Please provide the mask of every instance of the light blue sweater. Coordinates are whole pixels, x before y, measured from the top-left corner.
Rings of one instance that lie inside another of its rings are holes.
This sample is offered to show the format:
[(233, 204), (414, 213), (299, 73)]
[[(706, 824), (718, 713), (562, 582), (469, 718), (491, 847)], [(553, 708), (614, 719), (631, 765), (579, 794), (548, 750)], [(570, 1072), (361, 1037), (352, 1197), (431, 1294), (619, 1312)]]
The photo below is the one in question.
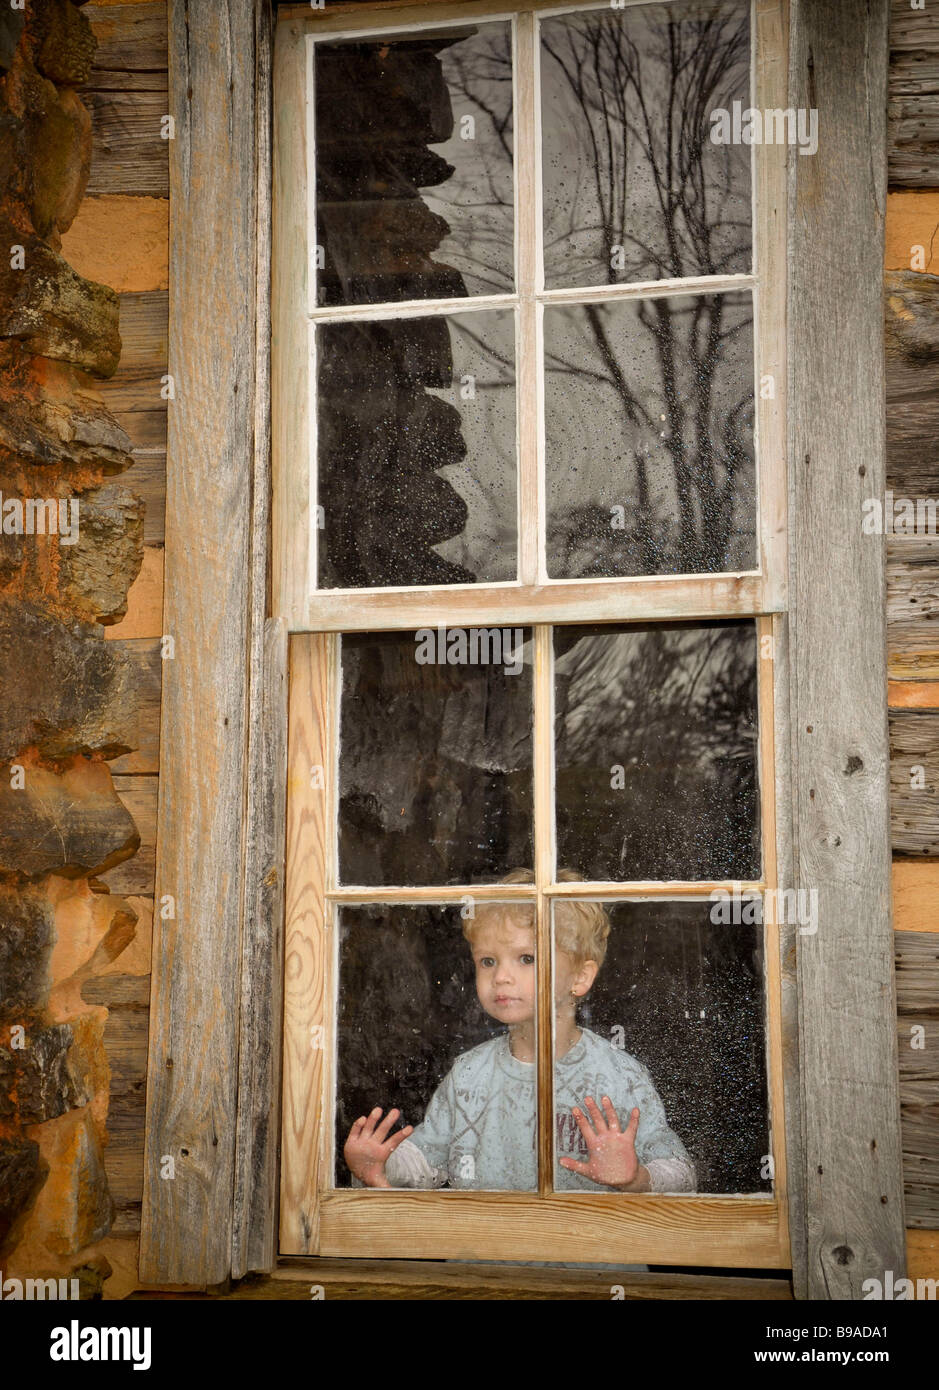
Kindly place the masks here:
[[(507, 1032), (459, 1056), (428, 1104), (424, 1120), (388, 1159), (385, 1172), (392, 1187), (449, 1186), (464, 1189), (532, 1191), (537, 1189), (535, 1066), (512, 1057)], [(634, 1058), (585, 1028), (580, 1039), (555, 1065), (555, 1119), (558, 1155), (587, 1161), (587, 1146), (570, 1110), (576, 1105), (586, 1114), (583, 1100), (590, 1094), (599, 1106), (603, 1095), (609, 1095), (624, 1129), (634, 1106), (641, 1110), (636, 1142), (637, 1157), (650, 1171), (653, 1191), (694, 1191), (694, 1168), (681, 1141), (668, 1125), (664, 1109), (649, 1072)], [(557, 1164), (553, 1183), (557, 1190), (609, 1190)]]

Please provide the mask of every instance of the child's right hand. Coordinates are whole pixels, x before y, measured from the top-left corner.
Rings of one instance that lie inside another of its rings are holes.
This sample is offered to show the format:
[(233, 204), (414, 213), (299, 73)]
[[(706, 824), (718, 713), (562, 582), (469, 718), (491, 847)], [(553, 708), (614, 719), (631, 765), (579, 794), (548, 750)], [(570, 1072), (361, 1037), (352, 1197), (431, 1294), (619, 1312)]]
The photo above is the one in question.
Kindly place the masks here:
[(352, 1125), (344, 1147), (344, 1158), (352, 1173), (367, 1187), (390, 1187), (385, 1172), (385, 1163), (400, 1143), (413, 1132), (413, 1126), (407, 1125), (388, 1139), (388, 1133), (400, 1113), (399, 1109), (391, 1109), (383, 1121), (381, 1107), (375, 1107), (367, 1117), (361, 1117)]

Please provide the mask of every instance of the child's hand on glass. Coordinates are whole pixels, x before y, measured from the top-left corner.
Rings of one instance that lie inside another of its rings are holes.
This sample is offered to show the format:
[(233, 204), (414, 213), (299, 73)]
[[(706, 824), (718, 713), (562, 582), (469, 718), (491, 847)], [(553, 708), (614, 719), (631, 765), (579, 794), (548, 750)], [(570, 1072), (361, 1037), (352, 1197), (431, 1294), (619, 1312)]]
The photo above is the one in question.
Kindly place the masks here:
[(625, 1130), (621, 1129), (619, 1119), (609, 1096), (602, 1096), (603, 1112), (589, 1094), (585, 1099), (585, 1107), (589, 1114), (589, 1120), (579, 1108), (574, 1108), (572, 1112), (587, 1145), (588, 1161), (583, 1162), (567, 1157), (560, 1157), (561, 1166), (578, 1173), (601, 1185), (634, 1192), (650, 1191), (651, 1185), (648, 1170), (638, 1162), (635, 1146), (640, 1114), (639, 1108), (633, 1108)]
[(382, 1108), (376, 1106), (367, 1117), (361, 1117), (352, 1125), (343, 1150), (346, 1163), (353, 1174), (367, 1187), (390, 1187), (385, 1172), (385, 1163), (400, 1143), (413, 1132), (413, 1126), (407, 1125), (388, 1139), (388, 1133), (401, 1112), (394, 1107), (382, 1121)]

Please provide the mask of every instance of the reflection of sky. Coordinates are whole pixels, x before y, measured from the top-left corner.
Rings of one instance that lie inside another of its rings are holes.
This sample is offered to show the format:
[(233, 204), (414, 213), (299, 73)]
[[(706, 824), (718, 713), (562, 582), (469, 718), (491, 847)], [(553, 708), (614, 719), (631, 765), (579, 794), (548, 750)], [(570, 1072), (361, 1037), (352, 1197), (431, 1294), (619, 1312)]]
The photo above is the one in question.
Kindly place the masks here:
[[(453, 356), (453, 388), (429, 391), (460, 410), (462, 434), (468, 450), (465, 459), (437, 470), (468, 504), (468, 521), (462, 533), (433, 547), (444, 559), (464, 566), (486, 583), (515, 579), (516, 573), (517, 500), (515, 398), (515, 315), (509, 310), (449, 316), (448, 320)], [(475, 378), (475, 398), (461, 398), (461, 379), (467, 376)]]
[[(453, 133), (449, 140), (429, 147), (454, 166), (454, 173), (446, 183), (425, 189), (421, 196), (428, 207), (450, 224), (451, 231), (432, 254), (435, 261), (453, 266), (463, 274), (469, 294), (509, 293), (514, 289), (514, 192), (511, 150), (512, 81), (510, 24), (504, 22), (477, 26), (473, 35), (438, 54), (451, 97), (454, 119)], [(461, 133), (463, 117), (472, 117), (474, 139), (464, 139)], [(507, 152), (494, 124), (509, 118), (505, 135)]]
[[(547, 307), (545, 313), (546, 490), (549, 530), (575, 507), (596, 506), (609, 522), (613, 505), (625, 508), (627, 527), (638, 503), (636, 452), (645, 456), (650, 504), (647, 527), (661, 536), (657, 551), (671, 555), (680, 523), (675, 465), (665, 441), (670, 434), (682, 441), (691, 466), (700, 447), (695, 418), (696, 379), (687, 353), (694, 300), (683, 296), (670, 300), (670, 326), (676, 358), (677, 391), (671, 403), (667, 400), (655, 334), (639, 322), (640, 309), (635, 302), (597, 307), (603, 328), (631, 395), (651, 422), (639, 424), (630, 419), (620, 390), (615, 386), (581, 307)], [(723, 296), (723, 331), (738, 328), (721, 346), (720, 360), (709, 364), (707, 375), (711, 398), (707, 424), (715, 455), (720, 455), (722, 427), (738, 403), (753, 396), (752, 306), (749, 292)], [(739, 468), (734, 521), (740, 537), (731, 547), (730, 569), (750, 567), (754, 562), (755, 498), (752, 458), (753, 433), (744, 410), (738, 437), (752, 459), (746, 468)], [(696, 511), (697, 530), (703, 535), (712, 519)], [(719, 489), (727, 479), (718, 457), (715, 461)], [(552, 572), (560, 565), (564, 557), (550, 556)]]
[[(674, 253), (666, 233), (662, 203), (680, 194), (691, 199), (690, 219), (705, 219), (719, 260), (735, 249), (733, 259), (713, 267), (718, 274), (749, 270), (750, 148), (711, 144), (709, 110), (749, 99), (749, 6), (731, 0), (717, 5), (644, 6), (543, 20), (541, 69), (546, 283), (549, 287), (585, 285), (703, 273), (703, 239), (679, 210), (674, 217), (674, 235), (682, 243), (679, 269), (668, 263)], [(674, 80), (671, 73), (669, 19), (703, 11), (718, 14), (721, 27), (708, 31), (693, 20), (671, 26), (681, 71)], [(687, 162), (683, 178), (679, 156), (670, 175), (666, 167), (667, 126), (662, 113), (673, 89), (679, 98), (671, 135)], [(686, 156), (691, 142), (704, 135), (700, 158), (705, 174), (704, 200), (687, 174), (696, 168)], [(694, 105), (694, 88), (721, 64), (729, 71), (709, 84), (702, 104)], [(610, 258), (613, 245), (624, 247), (626, 267), (611, 274)], [(613, 241), (603, 233), (604, 209), (613, 231)], [(707, 53), (707, 43), (716, 40), (722, 52)], [(647, 155), (650, 144), (656, 155), (654, 169)], [(742, 21), (745, 33), (732, 43)]]

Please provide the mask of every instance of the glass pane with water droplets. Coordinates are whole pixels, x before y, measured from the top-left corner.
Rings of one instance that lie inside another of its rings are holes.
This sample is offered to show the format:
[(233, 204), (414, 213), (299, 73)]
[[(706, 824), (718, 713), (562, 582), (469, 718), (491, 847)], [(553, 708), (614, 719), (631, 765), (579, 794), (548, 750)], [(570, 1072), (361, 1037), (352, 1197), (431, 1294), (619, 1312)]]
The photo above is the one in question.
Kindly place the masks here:
[(704, 623), (556, 628), (554, 632), (556, 764), (555, 790), (558, 863), (594, 880), (756, 881), (761, 871), (758, 763), (757, 649), (755, 624), (750, 620)]
[(552, 579), (751, 571), (757, 564), (752, 297), (748, 292), (717, 295), (679, 296), (628, 302), (547, 307), (544, 315), (545, 363), (547, 567)]
[[(541, 22), (541, 62), (545, 287), (579, 287), (748, 272), (751, 267), (751, 148), (733, 137), (733, 104), (750, 105), (750, 5), (739, 0), (722, 3), (686, 3), (608, 8), (548, 18)], [(721, 140), (729, 122), (730, 140)]]
[[(636, 1163), (657, 1174), (654, 1190), (707, 1193), (769, 1193), (772, 1189), (766, 1072), (762, 926), (747, 921), (719, 920), (711, 901), (607, 902), (567, 899), (554, 903), (556, 1006), (555, 1124), (557, 1135), (556, 1186), (562, 1190), (613, 1191), (620, 1182), (637, 1182)], [(602, 1096), (608, 1096), (618, 1134)]]
[(512, 869), (532, 866), (532, 631), (520, 628), (439, 628), (399, 633), (343, 635), (341, 649), (338, 848), (340, 881), (368, 886), (494, 883)]
[(378, 303), (512, 292), (514, 281), (513, 93), (511, 27), (503, 22), (319, 43), (314, 49), (316, 226), (315, 269), (319, 305)]
[(536, 975), (533, 904), (476, 903), (453, 906), (348, 905), (339, 910), (336, 1119), (336, 1185), (350, 1186), (357, 1168), (360, 1181), (371, 1187), (378, 1174), (364, 1166), (369, 1156), (345, 1148), (357, 1121), (380, 1107), (383, 1117), (371, 1120), (372, 1129), (386, 1121), (393, 1108), (401, 1112), (382, 1138), (390, 1139), (408, 1125), (415, 1127), (383, 1167), (391, 1187), (455, 1190), (537, 1190), (537, 1153), (535, 1141), (536, 1067), (534, 1060)]
[(515, 358), (515, 317), (513, 311), (485, 311), (437, 317), (326, 324), (316, 327), (318, 374), (317, 426), (318, 582), (323, 589), (485, 583), (515, 579), (517, 571), (517, 496)]

